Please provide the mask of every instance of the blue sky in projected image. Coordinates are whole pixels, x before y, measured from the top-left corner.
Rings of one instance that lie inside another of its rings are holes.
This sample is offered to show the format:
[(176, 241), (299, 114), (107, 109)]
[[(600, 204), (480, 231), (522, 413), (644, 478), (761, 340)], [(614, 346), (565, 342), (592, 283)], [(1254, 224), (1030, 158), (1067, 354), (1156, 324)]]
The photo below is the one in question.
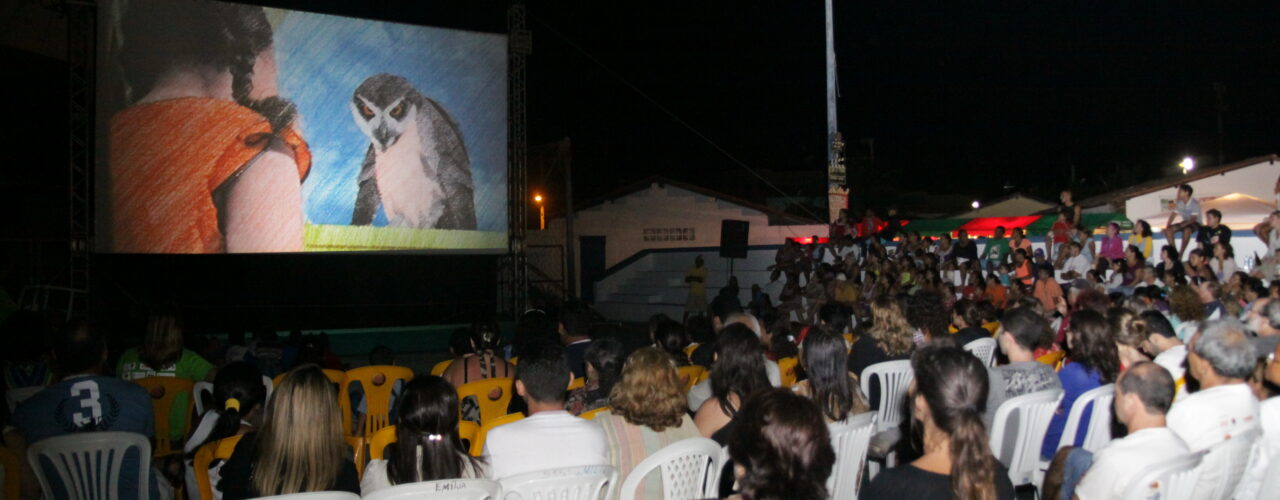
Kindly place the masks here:
[[(398, 74), (408, 79), (422, 94), (442, 104), (460, 125), (470, 158), (474, 183), (477, 222), (479, 230), (498, 231), (506, 230), (506, 40), (499, 35), (432, 28), (288, 11), (274, 29), (281, 95), (297, 104), (303, 133), (313, 153), (313, 166), (303, 186), (304, 208), (309, 223), (349, 225), (357, 191), (356, 179), (370, 141), (354, 123), (349, 104), (354, 89), (368, 77), (378, 73)], [(386, 225), (386, 217), (379, 209), (374, 225)]]

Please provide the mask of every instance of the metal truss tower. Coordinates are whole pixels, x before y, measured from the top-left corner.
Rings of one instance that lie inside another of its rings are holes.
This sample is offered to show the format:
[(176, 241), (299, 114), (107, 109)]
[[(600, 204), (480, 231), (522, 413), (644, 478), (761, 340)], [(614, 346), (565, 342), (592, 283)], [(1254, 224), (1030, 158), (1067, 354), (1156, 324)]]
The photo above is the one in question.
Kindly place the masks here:
[(97, 3), (91, 0), (70, 0), (65, 3), (67, 19), (67, 48), (69, 107), (69, 216), (69, 258), (67, 285), (74, 293), (83, 292), (79, 300), (71, 300), (68, 314), (87, 311), (90, 274), (90, 253), (93, 249), (94, 217), (93, 181), (95, 149), (94, 138), (95, 70)]
[(518, 317), (527, 307), (529, 294), (525, 235), (528, 222), (527, 157), (527, 143), (526, 60), (532, 49), (531, 33), (526, 26), (526, 5), (521, 1), (515, 1), (508, 6), (507, 16), (509, 33), (508, 128), (508, 189), (509, 253), (502, 267), (500, 298), (503, 302), (500, 307), (508, 308), (512, 318)]

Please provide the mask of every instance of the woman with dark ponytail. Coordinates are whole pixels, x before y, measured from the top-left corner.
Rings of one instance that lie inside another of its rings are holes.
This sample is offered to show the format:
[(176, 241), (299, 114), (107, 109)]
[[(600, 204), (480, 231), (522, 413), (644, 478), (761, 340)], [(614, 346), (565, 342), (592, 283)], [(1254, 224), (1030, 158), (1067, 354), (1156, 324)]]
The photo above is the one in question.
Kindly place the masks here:
[(380, 489), (400, 484), (446, 479), (469, 478), (485, 478), (487, 468), (482, 460), (469, 456), (457, 431), (459, 419), (459, 402), (455, 388), (441, 377), (423, 376), (414, 379), (406, 385), (401, 399), (396, 427), (397, 441), (387, 446), (383, 460), (372, 460), (366, 467), (361, 484), (361, 495), (367, 495)]
[(954, 347), (927, 346), (914, 353), (912, 364), (915, 379), (908, 393), (908, 401), (912, 406), (912, 425), (923, 430), (923, 454), (919, 459), (880, 473), (863, 493), (863, 498), (923, 499), (1010, 500), (1014, 498), (1014, 490), (1007, 471), (991, 453), (982, 417), (985, 410), (988, 388), (988, 371), (977, 358), (962, 349)]
[(294, 128), (295, 106), (278, 96), (273, 30), (262, 7), (219, 2), (160, 0), (133, 0), (115, 3), (108, 8), (104, 94), (109, 106), (108, 169), (111, 192), (109, 216), (113, 251), (139, 253), (196, 253), (302, 251), (303, 241), (301, 182), (310, 168), (310, 153), (304, 140)]
[[(261, 373), (253, 364), (241, 361), (228, 364), (219, 371), (214, 381), (212, 408), (205, 413), (183, 448), (187, 458), (185, 480), (189, 497), (195, 500), (216, 500), (221, 498), (221, 491), (214, 489), (215, 499), (199, 499), (199, 490), (196, 486), (192, 459), (202, 445), (229, 437), (244, 434), (260, 426), (263, 406), (266, 401), (266, 387)], [(222, 463), (219, 459), (212, 464), (209, 473), (212, 481), (216, 483)]]

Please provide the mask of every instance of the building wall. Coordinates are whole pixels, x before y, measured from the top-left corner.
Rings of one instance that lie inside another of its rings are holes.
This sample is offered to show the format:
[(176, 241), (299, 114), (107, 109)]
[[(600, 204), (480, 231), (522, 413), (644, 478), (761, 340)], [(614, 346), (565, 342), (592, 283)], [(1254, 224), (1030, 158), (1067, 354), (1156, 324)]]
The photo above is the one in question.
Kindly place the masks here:
[[(1237, 193), (1245, 194), (1267, 201), (1275, 200), (1274, 188), (1280, 173), (1280, 164), (1266, 161), (1244, 167), (1221, 174), (1190, 182), (1194, 190), (1194, 197), (1202, 200)], [(1157, 232), (1165, 227), (1169, 212), (1161, 203), (1162, 200), (1173, 200), (1176, 196), (1176, 186), (1131, 198), (1125, 201), (1125, 215), (1133, 221), (1143, 217)], [(1224, 220), (1235, 229), (1244, 229), (1245, 223), (1250, 227), (1262, 220), (1244, 221), (1236, 221), (1228, 214), (1224, 214)]]
[(1054, 207), (1054, 205), (1019, 196), (987, 206), (982, 206), (978, 209), (967, 212), (955, 216), (952, 218), (1006, 217), (1010, 217), (1031, 215)]
[[(705, 247), (718, 247), (720, 243), (720, 226), (723, 219), (747, 220), (750, 224), (748, 245), (778, 245), (788, 237), (827, 236), (827, 225), (769, 226), (767, 213), (720, 200), (673, 186), (653, 184), (649, 188), (576, 212), (574, 227), (575, 236), (605, 236), (606, 269), (645, 249)], [(564, 245), (564, 218), (548, 220), (547, 230), (529, 230), (526, 240), (529, 245)], [(579, 259), (581, 254), (575, 241), (575, 254)]]

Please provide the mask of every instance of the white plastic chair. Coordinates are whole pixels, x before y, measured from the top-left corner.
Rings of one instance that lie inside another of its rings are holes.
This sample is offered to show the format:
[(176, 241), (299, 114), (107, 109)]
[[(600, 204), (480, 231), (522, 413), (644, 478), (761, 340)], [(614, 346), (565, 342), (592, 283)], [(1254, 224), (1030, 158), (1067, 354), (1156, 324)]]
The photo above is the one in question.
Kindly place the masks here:
[[(1257, 491), (1261, 492), (1270, 491), (1280, 491), (1280, 455), (1274, 455), (1269, 458), (1270, 462), (1264, 474), (1260, 487)], [(1266, 450), (1260, 450), (1262, 453)]]
[(994, 366), (995, 356), (995, 351), (997, 347), (997, 343), (995, 339), (990, 337), (985, 337), (974, 340), (964, 345), (963, 349), (973, 354), (981, 360), (985, 366)]
[(875, 426), (876, 412), (868, 412), (849, 417), (843, 422), (834, 422), (829, 425), (832, 445), (835, 451), (836, 460), (826, 484), (830, 500), (857, 500), (863, 467), (866, 459), (869, 442)]
[(719, 479), (722, 466), (720, 445), (712, 440), (704, 438), (689, 438), (671, 444), (659, 450), (636, 465), (622, 483), (620, 499), (630, 500), (636, 498), (637, 489), (651, 472), (660, 468), (661, 472), (663, 498), (677, 499), (694, 498), (706, 498), (718, 496)]
[[(874, 376), (879, 382), (878, 415), (873, 439), (879, 438), (889, 440), (898, 434), (898, 427), (904, 417), (906, 391), (915, 377), (909, 360), (898, 360), (874, 364), (864, 369), (860, 382), (864, 394), (870, 395), (871, 380)], [(895, 454), (890, 451), (883, 456), (886, 467), (893, 467)], [(874, 478), (880, 466), (873, 460), (870, 465), (869, 478)]]
[(255, 500), (359, 500), (360, 496), (353, 493), (340, 491), (325, 491), (321, 492), (311, 492), (259, 497)]
[[(44, 439), (31, 444), (27, 453), (27, 457), (46, 498), (66, 498), (70, 500), (114, 500), (120, 497), (120, 478), (135, 472), (122, 470), (124, 459), (131, 449), (136, 449), (138, 470), (137, 475), (138, 500), (148, 500), (151, 448), (149, 440), (141, 434), (124, 432), (82, 432)], [(57, 475), (56, 479), (65, 491), (65, 495), (57, 495), (46, 475), (50, 470)]]
[(213, 408), (206, 408), (204, 394), (208, 393), (211, 400), (214, 387), (211, 382), (203, 381), (195, 383), (192, 390), (192, 396), (194, 399), (194, 404), (196, 415), (203, 416), (206, 412)]
[[(1014, 485), (1031, 484), (1038, 487), (1039, 464), (1040, 450), (1050, 422), (1064, 394), (1061, 389), (1050, 389), (1011, 398), (1005, 401), (996, 411), (990, 435), (990, 443), (994, 455), (1007, 467), (1011, 481)], [(1005, 443), (1006, 428), (1013, 425), (1017, 432), (1014, 443)]]
[(1201, 500), (1225, 500), (1229, 499), (1245, 473), (1254, 446), (1262, 432), (1255, 428), (1235, 435), (1223, 442), (1215, 445), (1206, 450), (1200, 469), (1200, 475), (1195, 484), (1193, 499)]
[(1124, 499), (1130, 499), (1191, 500), (1193, 491), (1200, 475), (1202, 462), (1205, 452), (1197, 452), (1147, 466), (1136, 475), (1125, 492)]
[(503, 500), (601, 500), (612, 498), (617, 485), (617, 472), (614, 467), (607, 465), (565, 467), (514, 475), (499, 480), (503, 493)]
[(1083, 449), (1095, 453), (1111, 441), (1111, 422), (1115, 388), (1114, 384), (1107, 384), (1082, 393), (1075, 401), (1069, 414), (1057, 449), (1074, 444), (1081, 427), (1080, 422), (1086, 409), (1092, 404), (1092, 408), (1089, 424), (1084, 428), (1085, 435), (1082, 444)]
[(415, 500), (425, 498), (430, 498), (434, 500), (501, 500), (501, 487), (497, 482), (485, 479), (450, 479), (404, 484), (378, 490), (363, 497), (366, 500)]

